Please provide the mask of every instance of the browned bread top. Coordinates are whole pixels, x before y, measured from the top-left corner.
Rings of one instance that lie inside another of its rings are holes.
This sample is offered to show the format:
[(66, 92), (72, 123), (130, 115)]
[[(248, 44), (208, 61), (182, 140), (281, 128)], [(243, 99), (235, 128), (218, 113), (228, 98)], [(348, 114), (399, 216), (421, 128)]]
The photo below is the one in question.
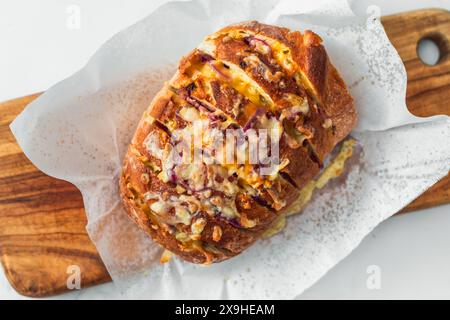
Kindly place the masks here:
[[(218, 262), (237, 255), (259, 238), (298, 196), (301, 189), (319, 172), (326, 157), (339, 142), (348, 135), (354, 126), (357, 118), (353, 103), (344, 82), (330, 62), (320, 37), (309, 30), (303, 33), (252, 21), (227, 27), (207, 37), (200, 46), (181, 60), (178, 71), (154, 99), (142, 119), (128, 150), (120, 182), (121, 194), (128, 213), (157, 243), (186, 260), (196, 263)], [(275, 138), (279, 149), (279, 161), (268, 174), (261, 174), (262, 165), (251, 162), (223, 161), (228, 147), (210, 149), (215, 133), (226, 133), (230, 128), (242, 132), (245, 139), (236, 145), (234, 160), (240, 155), (248, 153), (249, 129), (265, 129), (277, 134)], [(196, 149), (202, 149), (209, 158), (194, 161)], [(187, 149), (179, 148), (187, 138), (193, 143)], [(181, 162), (174, 162), (174, 157), (183, 158)]]

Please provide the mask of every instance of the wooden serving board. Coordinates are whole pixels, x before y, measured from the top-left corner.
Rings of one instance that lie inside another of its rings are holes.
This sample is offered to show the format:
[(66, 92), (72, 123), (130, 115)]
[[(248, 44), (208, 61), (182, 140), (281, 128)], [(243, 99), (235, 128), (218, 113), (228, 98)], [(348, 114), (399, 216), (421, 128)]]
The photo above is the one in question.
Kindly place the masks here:
[[(39, 94), (32, 95), (0, 104), (0, 257), (7, 277), (14, 288), (23, 295), (38, 297), (56, 294), (67, 290), (68, 265), (78, 265), (81, 270), (81, 286), (85, 287), (111, 280), (95, 248), (85, 230), (86, 221), (81, 194), (74, 186), (67, 182), (47, 176), (30, 163), (17, 144), (9, 129), (9, 125), (28, 103), (37, 98)], [(407, 104), (412, 113), (421, 116), (444, 114), (450, 115), (450, 60), (447, 55), (449, 51), (450, 27), (450, 13), (442, 10), (423, 10), (383, 18), (382, 21), (389, 37), (405, 63), (409, 78), (407, 97)], [(450, 202), (450, 176), (447, 176), (401, 212), (406, 212), (438, 205)], [(418, 41), (427, 36), (438, 42), (441, 49), (445, 54), (437, 66), (426, 66), (417, 58), (416, 49)]]

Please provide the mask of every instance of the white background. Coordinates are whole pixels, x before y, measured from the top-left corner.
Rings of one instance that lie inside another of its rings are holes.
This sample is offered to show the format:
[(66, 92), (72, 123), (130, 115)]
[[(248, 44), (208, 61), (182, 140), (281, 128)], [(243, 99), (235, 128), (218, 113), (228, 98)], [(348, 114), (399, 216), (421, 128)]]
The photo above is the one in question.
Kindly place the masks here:
[[(116, 33), (144, 17), (165, 0), (103, 0), (99, 1), (85, 0), (0, 0), (0, 101), (6, 100), (44, 90), (82, 68), (98, 47)], [(334, 299), (349, 298), (373, 299), (388, 298), (450, 298), (450, 205), (390, 218), (375, 229), (352, 254), (334, 268), (299, 298), (307, 299), (326, 298)], [(357, 0), (353, 5), (356, 11), (363, 13), (369, 5), (378, 5), (383, 15), (423, 8), (438, 7), (450, 10), (450, 0)], [(92, 298), (119, 297), (111, 283), (58, 296), (60, 298)], [(10, 286), (0, 270), (0, 299), (22, 298)], [(379, 268), (381, 276), (381, 289), (369, 289), (367, 283), (371, 266)], [(68, 19), (74, 4), (81, 9), (80, 29), (73, 29)]]

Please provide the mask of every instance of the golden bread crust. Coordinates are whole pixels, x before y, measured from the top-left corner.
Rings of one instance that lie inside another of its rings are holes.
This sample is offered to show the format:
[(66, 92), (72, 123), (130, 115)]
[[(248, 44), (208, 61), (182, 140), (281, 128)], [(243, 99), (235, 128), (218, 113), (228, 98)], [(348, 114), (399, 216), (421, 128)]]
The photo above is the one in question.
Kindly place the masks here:
[[(261, 237), (298, 197), (302, 188), (318, 174), (325, 159), (335, 146), (348, 135), (356, 123), (357, 117), (353, 102), (344, 82), (330, 61), (320, 37), (310, 31), (300, 32), (250, 21), (226, 27), (205, 39), (203, 43), (182, 59), (176, 74), (155, 97), (139, 124), (124, 160), (124, 166), (120, 181), (120, 192), (128, 215), (160, 245), (187, 261), (204, 264), (223, 261), (240, 253)], [(256, 165), (233, 165), (197, 163), (174, 165), (168, 155), (176, 149), (173, 140), (177, 133), (192, 129), (196, 118), (206, 122), (208, 130), (224, 131), (229, 128), (252, 129), (280, 128), (279, 148), (280, 165), (270, 178), (259, 176)]]

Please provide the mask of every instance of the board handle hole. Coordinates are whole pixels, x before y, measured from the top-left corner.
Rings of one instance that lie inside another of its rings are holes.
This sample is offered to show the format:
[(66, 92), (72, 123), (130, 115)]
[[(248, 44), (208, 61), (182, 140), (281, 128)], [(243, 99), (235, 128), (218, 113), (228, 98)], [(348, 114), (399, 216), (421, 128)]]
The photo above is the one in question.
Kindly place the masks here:
[(438, 33), (433, 34), (429, 34), (420, 39), (417, 45), (417, 54), (419, 58), (425, 65), (432, 66), (438, 65), (446, 59), (449, 53), (449, 47), (448, 42), (444, 35)]

